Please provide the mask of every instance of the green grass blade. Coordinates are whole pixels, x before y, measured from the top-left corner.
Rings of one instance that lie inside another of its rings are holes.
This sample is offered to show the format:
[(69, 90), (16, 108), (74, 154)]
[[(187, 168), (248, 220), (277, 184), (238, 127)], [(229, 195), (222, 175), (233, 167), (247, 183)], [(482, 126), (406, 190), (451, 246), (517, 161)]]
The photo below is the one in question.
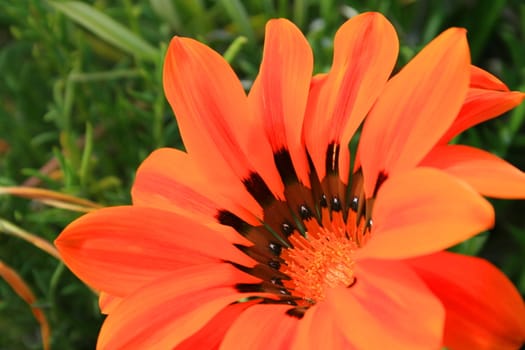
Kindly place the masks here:
[(245, 8), (242, 3), (238, 0), (223, 0), (221, 2), (227, 12), (234, 22), (238, 27), (242, 34), (242, 35), (246, 36), (251, 44), (255, 43), (255, 35)]
[(223, 56), (228, 63), (231, 63), (237, 54), (238, 54), (242, 47), (244, 45), (247, 43), (247, 39), (243, 36), (239, 36), (234, 40), (224, 53)]
[(294, 0), (293, 11), (293, 18), (294, 22), (299, 28), (303, 28), (305, 26), (306, 18), (307, 14), (308, 2), (307, 0), (296, 0), (295, 2)]
[(121, 24), (117, 22), (108, 16), (89, 5), (81, 2), (73, 1), (68, 2), (51, 2), (49, 4), (75, 22), (81, 25), (98, 36), (102, 39), (126, 52), (145, 60), (156, 61), (158, 57), (157, 49), (138, 36)]
[(173, 1), (167, 0), (150, 0), (150, 5), (151, 3), (152, 8), (159, 17), (163, 19), (177, 32), (184, 32), (184, 25), (182, 20), (176, 10)]
[(86, 123), (85, 139), (85, 143), (84, 148), (82, 155), (79, 176), (81, 185), (84, 186), (86, 185), (89, 173), (89, 169), (93, 148), (93, 128), (90, 123)]

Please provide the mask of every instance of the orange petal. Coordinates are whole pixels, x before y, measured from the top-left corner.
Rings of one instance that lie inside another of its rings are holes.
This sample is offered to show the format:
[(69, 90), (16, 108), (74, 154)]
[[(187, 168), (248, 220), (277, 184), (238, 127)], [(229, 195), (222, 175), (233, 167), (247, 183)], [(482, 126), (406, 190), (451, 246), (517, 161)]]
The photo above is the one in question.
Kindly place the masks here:
[(415, 270), (444, 305), (446, 312), (444, 339), (443, 345), (451, 349), (472, 349), (483, 350), (496, 349), (500, 350), (511, 349), (517, 349), (525, 343), (525, 305), (519, 293), (506, 276), (491, 264), (480, 258), (464, 256), (448, 252), (441, 252), (432, 255), (411, 259), (407, 261)]
[(473, 236), (478, 233), (491, 227), (494, 222), (494, 213), (491, 205), (468, 185), (439, 170), (428, 168), (417, 168), (410, 171), (388, 179), (379, 190), (372, 214), (373, 222), (371, 238), (365, 246), (356, 253), (363, 257), (394, 258), (403, 258), (426, 254), (447, 248)]
[(124, 299), (104, 292), (99, 293), (99, 307), (101, 311), (102, 314), (106, 314), (106, 315), (112, 312), (119, 304), (119, 303)]
[[(242, 85), (231, 68), (220, 55), (203, 44), (191, 39), (175, 37), (170, 43), (165, 61), (163, 79), (166, 96), (177, 118), (178, 125), (187, 151), (195, 160), (200, 168), (213, 173), (213, 180), (217, 187), (226, 189), (243, 187), (239, 180), (246, 181), (256, 170), (275, 194), (282, 195), (283, 185), (271, 157), (271, 149), (267, 139), (261, 139), (262, 121), (256, 119), (250, 110)], [(257, 163), (266, 165), (255, 170), (250, 162), (250, 157), (264, 156), (268, 157)], [(238, 199), (240, 204), (245, 202), (248, 210), (257, 205), (249, 195)]]
[(176, 350), (212, 349), (218, 349), (226, 333), (232, 324), (240, 314), (248, 308), (261, 301), (259, 300), (251, 300), (253, 301), (240, 302), (228, 305), (218, 313), (202, 328), (196, 333), (189, 338), (186, 339), (176, 347)]
[(525, 94), (518, 92), (510, 92), (506, 85), (493, 75), (486, 71), (475, 66), (471, 66), (470, 88), (466, 98), (460, 111), (454, 122), (443, 136), (439, 143), (443, 144), (447, 143), (454, 137), (463, 131), (473, 126), (482, 122), (498, 116), (519, 105), (525, 97)]
[[(244, 187), (228, 188), (229, 193), (228, 197), (221, 195), (217, 186), (212, 179), (208, 179), (205, 173), (199, 169), (193, 158), (186, 153), (179, 150), (167, 148), (161, 148), (150, 154), (143, 162), (138, 169), (132, 191), (133, 204), (140, 206), (148, 206), (166, 210), (170, 210), (192, 216), (199, 216), (199, 220), (210, 220), (216, 222), (215, 217), (220, 209), (226, 209), (253, 225), (258, 225), (259, 221), (254, 217), (254, 213), (243, 208), (243, 203), (237, 202), (237, 198), (244, 198), (248, 195)], [(261, 209), (251, 208), (257, 216), (262, 217)]]
[(508, 87), (501, 81), (496, 77), (490, 73), (476, 66), (472, 65), (470, 67), (470, 88), (476, 88), (489, 90), (502, 91), (509, 91)]
[(518, 106), (525, 98), (525, 94), (520, 92), (497, 91), (474, 88), (470, 88), (463, 105), (459, 113), (454, 122), (443, 136), (439, 143), (444, 144), (448, 143), (453, 137), (475, 125), (496, 117)]
[(525, 173), (505, 161), (494, 155), (485, 151), (476, 148), (463, 145), (441, 145), (434, 148), (420, 164), (424, 166), (436, 167), (446, 172), (467, 182), (477, 191), (485, 196), (499, 198), (525, 198)]
[(278, 349), (289, 349), (293, 341), (299, 320), (296, 317), (285, 314), (287, 310), (292, 308), (288, 305), (267, 304), (263, 305), (256, 305), (249, 308), (238, 317), (227, 332), (220, 348), (225, 350), (248, 349), (255, 350)]
[(307, 311), (299, 323), (292, 349), (297, 350), (339, 349), (352, 349), (348, 341), (339, 328), (335, 321), (332, 313), (327, 303), (321, 302), (311, 307)]
[(470, 57), (464, 29), (453, 28), (444, 32), (430, 43), (395, 76), (387, 84), (365, 122), (359, 146), (361, 162), (363, 169), (365, 191), (367, 198), (372, 196), (380, 173), (393, 174), (398, 171), (415, 166), (437, 142), (455, 119), (466, 96), (470, 75)]
[(298, 28), (291, 22), (285, 19), (274, 19), (267, 22), (263, 57), (259, 75), (249, 95), (249, 100), (252, 105), (254, 114), (263, 122), (265, 131), (274, 153), (283, 150), (288, 150), (300, 180), (305, 184), (309, 184), (308, 164), (302, 137), (302, 129), (303, 121), (313, 67), (313, 56), (310, 46)]
[(144, 349), (171, 349), (200, 329), (227, 305), (245, 296), (232, 287), (236, 283), (252, 283), (257, 280), (228, 264), (217, 263), (190, 267), (162, 277), (138, 290), (124, 299), (107, 317), (100, 332), (97, 349), (123, 349), (127, 348)]
[(390, 22), (382, 14), (370, 12), (356, 16), (349, 20), (337, 31), (334, 41), (334, 56), (332, 68), (317, 93), (310, 95), (305, 124), (305, 141), (320, 179), (323, 180), (326, 170), (326, 159), (328, 147), (332, 142), (340, 146), (339, 176), (344, 183), (348, 182), (349, 160), (349, 153), (346, 146), (350, 139), (381, 92), (396, 62), (398, 50), (398, 41), (396, 33)]
[(144, 284), (169, 272), (185, 266), (228, 260), (252, 267), (256, 263), (231, 244), (225, 237), (237, 235), (231, 228), (217, 224), (214, 229), (175, 213), (152, 208), (128, 207), (107, 208), (85, 215), (68, 226), (57, 239), (55, 243), (66, 265), (81, 279), (94, 288), (118, 296), (124, 296)]
[(438, 349), (441, 343), (445, 312), (440, 302), (431, 292), (413, 271), (404, 264), (396, 261), (363, 260), (356, 263), (356, 274), (357, 282), (350, 288), (333, 288), (328, 291), (326, 301), (329, 305), (337, 324), (350, 342), (357, 349)]

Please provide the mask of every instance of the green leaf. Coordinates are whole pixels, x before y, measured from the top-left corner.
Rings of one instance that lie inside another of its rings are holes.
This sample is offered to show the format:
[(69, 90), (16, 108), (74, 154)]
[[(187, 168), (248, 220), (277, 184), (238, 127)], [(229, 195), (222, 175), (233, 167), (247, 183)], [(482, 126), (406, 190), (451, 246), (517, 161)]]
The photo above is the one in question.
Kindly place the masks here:
[(89, 5), (81, 2), (73, 1), (68, 2), (49, 2), (49, 4), (75, 22), (81, 25), (102, 39), (126, 52), (145, 60), (157, 61), (158, 57), (158, 50), (140, 37), (121, 24)]

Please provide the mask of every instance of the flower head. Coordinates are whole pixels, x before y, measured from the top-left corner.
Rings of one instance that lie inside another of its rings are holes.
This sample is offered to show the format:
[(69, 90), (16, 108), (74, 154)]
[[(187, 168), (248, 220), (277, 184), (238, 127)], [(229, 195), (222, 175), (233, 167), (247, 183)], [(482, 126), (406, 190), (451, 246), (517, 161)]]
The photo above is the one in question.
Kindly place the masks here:
[[(261, 69), (247, 97), (230, 66), (217, 53), (195, 40), (175, 37), (170, 44), (164, 66), (164, 89), (178, 122), (187, 152), (166, 148), (155, 151), (140, 165), (132, 192), (134, 205), (103, 209), (76, 220), (55, 241), (67, 266), (89, 285), (101, 290), (100, 306), (108, 316), (102, 328), (98, 345), (100, 349), (135, 348), (276, 348), (437, 349), (442, 345), (454, 348), (516, 348), (525, 340), (525, 306), (518, 292), (503, 274), (483, 260), (442, 251), (492, 226), (494, 220), (492, 207), (480, 194), (501, 197), (525, 197), (525, 175), (509, 163), (476, 148), (446, 144), (460, 131), (520, 104), (525, 94), (509, 91), (499, 80), (471, 64), (464, 29), (451, 28), (436, 38), (396, 75), (390, 76), (398, 55), (398, 41), (393, 26), (379, 13), (366, 13), (348, 20), (335, 35), (333, 64), (329, 73), (312, 76), (313, 56), (307, 41), (291, 22), (281, 19), (268, 22)], [(363, 123), (357, 153), (351, 154), (347, 145)]]

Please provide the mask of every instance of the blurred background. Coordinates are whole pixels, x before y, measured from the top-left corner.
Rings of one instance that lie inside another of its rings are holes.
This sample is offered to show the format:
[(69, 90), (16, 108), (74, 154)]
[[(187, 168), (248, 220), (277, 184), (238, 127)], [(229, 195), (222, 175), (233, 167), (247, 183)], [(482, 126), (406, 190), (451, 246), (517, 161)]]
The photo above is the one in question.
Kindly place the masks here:
[[(525, 91), (525, 3), (521, 0), (451, 0), (447, 1), (397, 0), (340, 1), (336, 0), (217, 0), (82, 1), (3, 0), (0, 5), (0, 187), (24, 186), (47, 189), (89, 200), (104, 206), (130, 203), (129, 192), (137, 166), (154, 149), (163, 146), (182, 147), (176, 123), (162, 92), (161, 73), (164, 53), (171, 36), (178, 35), (196, 38), (225, 55), (245, 84), (249, 86), (257, 72), (261, 57), (265, 21), (273, 17), (287, 17), (299, 26), (314, 48), (316, 72), (326, 71), (330, 67), (334, 32), (349, 17), (364, 11), (379, 11), (386, 15), (397, 29), (401, 44), (398, 68), (402, 66), (431, 39), (450, 26), (467, 27), (473, 63), (495, 74), (514, 90)], [(0, 277), (0, 349), (42, 349), (40, 327), (27, 302), (43, 311), (49, 323), (52, 349), (93, 349), (102, 319), (95, 294), (72, 275), (57, 259), (38, 247), (38, 237), (52, 242), (65, 226), (91, 204), (68, 199), (66, 208), (57, 208), (57, 201), (42, 201), (5, 194), (0, 189), (0, 267), (13, 272), (25, 282), (8, 283)], [(486, 257), (506, 273), (524, 294), (525, 288), (525, 201), (493, 201), (498, 220), (494, 229), (454, 248), (463, 253)], [(506, 159), (521, 169), (525, 169), (525, 107), (521, 106), (503, 117), (485, 123), (463, 134), (456, 141), (488, 150)], [(24, 301), (20, 296), (23, 284), (32, 290), (34, 299)]]

